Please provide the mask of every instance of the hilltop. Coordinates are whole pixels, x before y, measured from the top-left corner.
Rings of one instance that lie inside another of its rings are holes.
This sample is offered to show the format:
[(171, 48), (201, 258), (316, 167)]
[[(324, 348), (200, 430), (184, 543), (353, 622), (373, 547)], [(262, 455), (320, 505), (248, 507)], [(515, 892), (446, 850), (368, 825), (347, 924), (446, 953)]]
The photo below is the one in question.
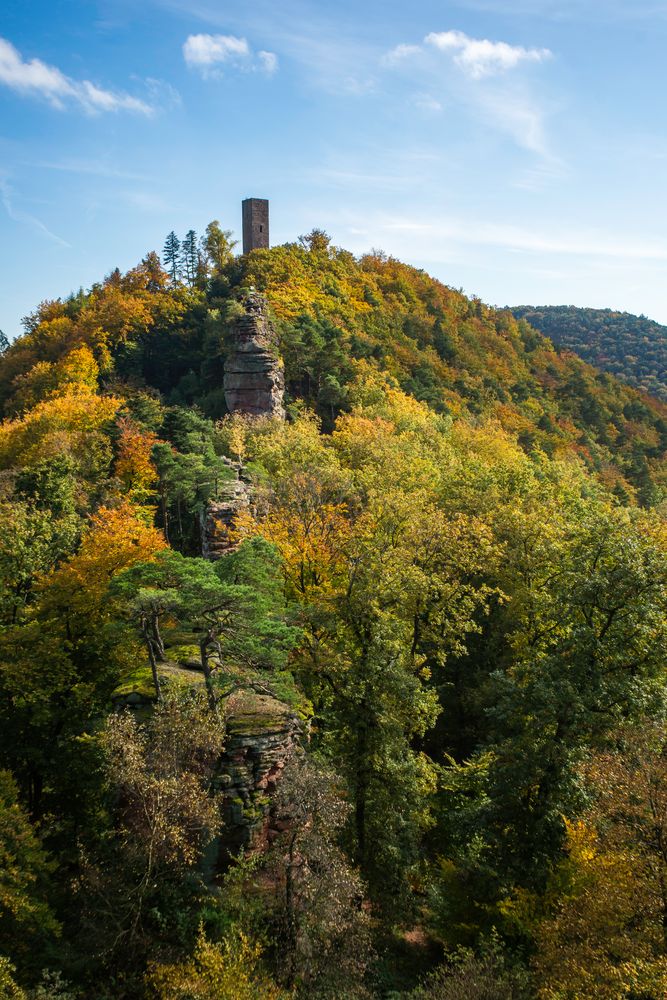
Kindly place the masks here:
[(581, 308), (572, 306), (550, 306), (542, 307), (521, 306), (512, 308), (513, 315), (528, 322), (551, 339), (558, 350), (570, 350), (603, 371), (611, 373), (620, 380), (660, 399), (667, 400), (667, 327), (645, 317), (606, 309)]
[(654, 503), (663, 489), (663, 462), (667, 438), (667, 406), (569, 354), (555, 350), (550, 340), (523, 319), (489, 307), (392, 258), (373, 253), (359, 258), (334, 246), (318, 230), (300, 242), (224, 259), (209, 275), (192, 273), (189, 280), (170, 282), (154, 254), (125, 276), (115, 272), (90, 290), (61, 301), (43, 303), (27, 321), (27, 333), (8, 349), (0, 366), (0, 398), (7, 416), (22, 414), (40, 395), (29, 389), (45, 365), (62, 366), (74, 348), (92, 352), (103, 392), (124, 394), (123, 386), (157, 391), (164, 402), (198, 407), (205, 418), (220, 419), (225, 413), (222, 385), (226, 327), (239, 294), (251, 285), (266, 294), (276, 319), (285, 371), (288, 403), (301, 399), (316, 410), (327, 429), (349, 405), (348, 387), (360, 370), (373, 369), (391, 376), (401, 388), (443, 415), (472, 422), (496, 421), (528, 451), (539, 450), (551, 456), (575, 454), (619, 497)]

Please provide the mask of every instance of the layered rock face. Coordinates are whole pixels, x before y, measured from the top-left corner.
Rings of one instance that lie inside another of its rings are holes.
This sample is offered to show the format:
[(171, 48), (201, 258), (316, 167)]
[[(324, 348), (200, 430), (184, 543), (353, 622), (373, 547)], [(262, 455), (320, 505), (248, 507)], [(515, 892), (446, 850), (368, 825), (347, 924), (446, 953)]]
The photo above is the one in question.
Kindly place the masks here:
[[(225, 702), (225, 745), (217, 770), (216, 782), (223, 793), (222, 808), (223, 830), (210, 846), (204, 864), (210, 878), (214, 878), (240, 850), (263, 850), (271, 841), (276, 832), (271, 825), (271, 798), (285, 766), (299, 747), (304, 734), (304, 725), (289, 705), (250, 685), (239, 690)], [(115, 711), (129, 709), (142, 718), (152, 711), (156, 694), (146, 685), (133, 690), (121, 691), (111, 697)], [(161, 682), (166, 685), (177, 679), (196, 688), (203, 687), (203, 676), (199, 669), (187, 669), (172, 663), (160, 665)]]
[(265, 297), (256, 292), (250, 292), (243, 302), (245, 312), (236, 322), (232, 330), (231, 349), (225, 363), (224, 386), (225, 400), (229, 413), (242, 413), (254, 416), (276, 416), (284, 419), (285, 413), (283, 406), (284, 390), (284, 377), (282, 365), (275, 351), (276, 334), (268, 315), (268, 305)]
[(270, 819), (270, 798), (286, 764), (298, 747), (302, 732), (302, 724), (289, 706), (271, 696), (251, 691), (244, 691), (230, 699), (227, 718), (227, 740), (223, 756), (220, 780), (224, 788), (223, 816), (225, 827), (218, 845), (218, 865), (224, 866), (226, 861), (241, 849), (263, 849), (271, 838)]
[(241, 466), (236, 465), (237, 478), (221, 487), (217, 499), (209, 502), (201, 521), (202, 555), (206, 559), (217, 560), (235, 548), (237, 543), (229, 536), (236, 518), (240, 512), (249, 510), (251, 502), (251, 485), (242, 476)]

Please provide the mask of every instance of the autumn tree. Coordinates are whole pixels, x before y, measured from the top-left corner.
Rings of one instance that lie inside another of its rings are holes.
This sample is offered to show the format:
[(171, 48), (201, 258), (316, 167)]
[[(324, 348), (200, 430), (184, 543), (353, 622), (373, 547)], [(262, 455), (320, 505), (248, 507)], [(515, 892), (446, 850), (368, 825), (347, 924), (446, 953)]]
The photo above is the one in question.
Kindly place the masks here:
[(232, 230), (222, 230), (218, 221), (213, 219), (206, 228), (202, 243), (203, 250), (214, 274), (220, 273), (233, 258), (233, 251), (238, 241), (231, 240)]
[(200, 1000), (288, 1000), (289, 995), (272, 982), (261, 966), (262, 949), (259, 943), (251, 940), (242, 932), (234, 930), (219, 942), (209, 941), (201, 929), (192, 956), (178, 964), (164, 964), (152, 963), (146, 977), (147, 995), (155, 1000), (188, 1000), (195, 996)]
[(611, 748), (594, 756), (582, 768), (593, 802), (581, 818), (567, 823), (566, 857), (554, 874), (544, 917), (537, 927), (537, 950), (534, 962), (540, 985), (538, 997), (551, 1000), (557, 996), (597, 1000), (636, 996), (662, 996), (667, 986), (667, 763), (663, 722), (636, 729), (625, 728), (618, 733)]
[(203, 892), (203, 884), (197, 872), (205, 848), (221, 828), (220, 793), (215, 784), (215, 775), (224, 740), (224, 725), (208, 711), (204, 695), (188, 689), (171, 691), (143, 724), (127, 712), (110, 716), (101, 737), (106, 772), (117, 817), (117, 826), (84, 860), (77, 896), (83, 940), (108, 970), (123, 968), (128, 981), (141, 974), (142, 961), (168, 933), (178, 941), (179, 905)]
[(121, 481), (124, 492), (130, 501), (137, 504), (146, 504), (155, 494), (155, 489), (158, 479), (158, 473), (152, 461), (153, 449), (158, 440), (156, 434), (138, 427), (130, 418), (122, 417), (118, 422), (119, 436), (114, 471), (117, 478)]
[[(125, 503), (114, 509), (102, 508), (90, 520), (77, 552), (38, 579), (28, 614), (0, 636), (0, 705), (5, 725), (0, 733), (0, 749), (21, 787), (34, 816), (41, 815), (45, 798), (55, 797), (63, 814), (86, 806), (87, 779), (78, 770), (84, 766), (92, 779), (97, 770), (90, 761), (91, 747), (82, 737), (95, 723), (97, 715), (125, 671), (135, 666), (138, 647), (117, 644), (108, 630), (116, 614), (106, 594), (113, 577), (136, 562), (154, 557), (166, 545), (160, 532), (144, 523), (129, 504)], [(64, 792), (72, 782), (79, 788), (77, 796)], [(53, 757), (53, 744), (58, 740), (59, 758)]]
[[(272, 494), (254, 529), (276, 544), (283, 557), (289, 592), (301, 607), (306, 637), (297, 669), (310, 696), (326, 711), (328, 722), (319, 739), (342, 766), (353, 796), (355, 856), (378, 891), (396, 896), (406, 889), (406, 874), (418, 861), (420, 836), (429, 824), (429, 802), (436, 785), (432, 761), (415, 747), (438, 716), (439, 706), (429, 679), (450, 653), (462, 649), (466, 633), (476, 628), (473, 613), (483, 610), (490, 592), (475, 578), (484, 564), (496, 558), (490, 534), (481, 522), (463, 517), (449, 518), (437, 508), (434, 495), (421, 484), (422, 462), (412, 424), (429, 426), (426, 411), (397, 393), (389, 405), (394, 421), (360, 414), (341, 420), (330, 447), (318, 439), (309, 420), (271, 435), (260, 429), (253, 447), (272, 477)], [(403, 423), (406, 437), (389, 453), (389, 443)]]
[(370, 933), (370, 918), (363, 905), (366, 888), (337, 843), (350, 808), (343, 795), (339, 779), (326, 767), (306, 757), (292, 759), (279, 782), (273, 806), (276, 822), (284, 831), (272, 846), (266, 865), (278, 883), (280, 894), (278, 913), (278, 961), (283, 981), (301, 997), (369, 997), (364, 980), (373, 956)]

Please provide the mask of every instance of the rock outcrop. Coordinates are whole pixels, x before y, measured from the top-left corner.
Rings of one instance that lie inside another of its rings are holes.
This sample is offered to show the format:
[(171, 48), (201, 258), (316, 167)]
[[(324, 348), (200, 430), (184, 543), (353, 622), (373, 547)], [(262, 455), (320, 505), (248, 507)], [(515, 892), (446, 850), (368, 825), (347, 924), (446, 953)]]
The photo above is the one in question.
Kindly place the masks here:
[[(257, 689), (257, 685), (250, 684), (237, 691), (224, 703), (226, 736), (223, 753), (218, 766), (216, 782), (223, 793), (222, 806), (223, 830), (207, 851), (205, 867), (211, 879), (228, 866), (230, 859), (242, 851), (263, 850), (272, 839), (270, 800), (286, 764), (299, 747), (304, 734), (304, 724), (290, 705), (269, 694)], [(146, 675), (142, 680), (118, 690), (111, 698), (115, 711), (129, 709), (143, 719), (151, 712), (155, 703), (155, 692), (150, 688), (147, 667)], [(200, 688), (204, 685), (201, 670), (185, 669), (174, 663), (160, 665), (161, 680), (165, 685), (174, 682)]]
[(209, 502), (201, 519), (202, 556), (207, 559), (216, 560), (233, 550), (238, 543), (229, 535), (237, 516), (240, 512), (249, 510), (251, 506), (252, 487), (242, 476), (241, 466), (235, 465), (236, 478), (226, 483), (219, 489), (218, 498)]
[(267, 694), (261, 694), (254, 691), (243, 691), (232, 697), (228, 706), (227, 723), (227, 740), (222, 761), (220, 781), (224, 790), (223, 820), (225, 825), (219, 844), (218, 866), (222, 866), (241, 849), (262, 850), (270, 840), (270, 798), (286, 764), (297, 748), (302, 734), (302, 725), (298, 717), (288, 705)]
[(243, 302), (244, 313), (235, 323), (231, 332), (230, 352), (225, 362), (224, 387), (226, 405), (230, 413), (242, 413), (254, 416), (276, 416), (284, 419), (285, 413), (283, 406), (284, 388), (283, 366), (276, 352), (276, 334), (268, 314), (268, 304), (264, 296), (254, 291), (248, 294)]

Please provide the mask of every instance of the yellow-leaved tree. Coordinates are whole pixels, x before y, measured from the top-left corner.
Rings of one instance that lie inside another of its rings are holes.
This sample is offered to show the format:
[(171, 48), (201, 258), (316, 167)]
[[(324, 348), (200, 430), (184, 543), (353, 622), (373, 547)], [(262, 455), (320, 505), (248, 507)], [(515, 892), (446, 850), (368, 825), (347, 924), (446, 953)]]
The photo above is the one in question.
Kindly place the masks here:
[(660, 725), (648, 725), (641, 731), (627, 730), (618, 734), (616, 750), (597, 755), (584, 769), (594, 802), (582, 820), (567, 822), (567, 857), (554, 877), (551, 911), (536, 927), (537, 952), (533, 963), (537, 974), (539, 1000), (618, 1000), (639, 997), (663, 997), (667, 995), (667, 761), (664, 728)]
[(153, 964), (146, 978), (148, 996), (156, 1000), (259, 1000), (286, 1000), (290, 994), (278, 988), (262, 970), (260, 962), (262, 949), (258, 943), (252, 941), (241, 931), (232, 931), (219, 943), (210, 942), (201, 929), (192, 958), (178, 964), (167, 965)]

